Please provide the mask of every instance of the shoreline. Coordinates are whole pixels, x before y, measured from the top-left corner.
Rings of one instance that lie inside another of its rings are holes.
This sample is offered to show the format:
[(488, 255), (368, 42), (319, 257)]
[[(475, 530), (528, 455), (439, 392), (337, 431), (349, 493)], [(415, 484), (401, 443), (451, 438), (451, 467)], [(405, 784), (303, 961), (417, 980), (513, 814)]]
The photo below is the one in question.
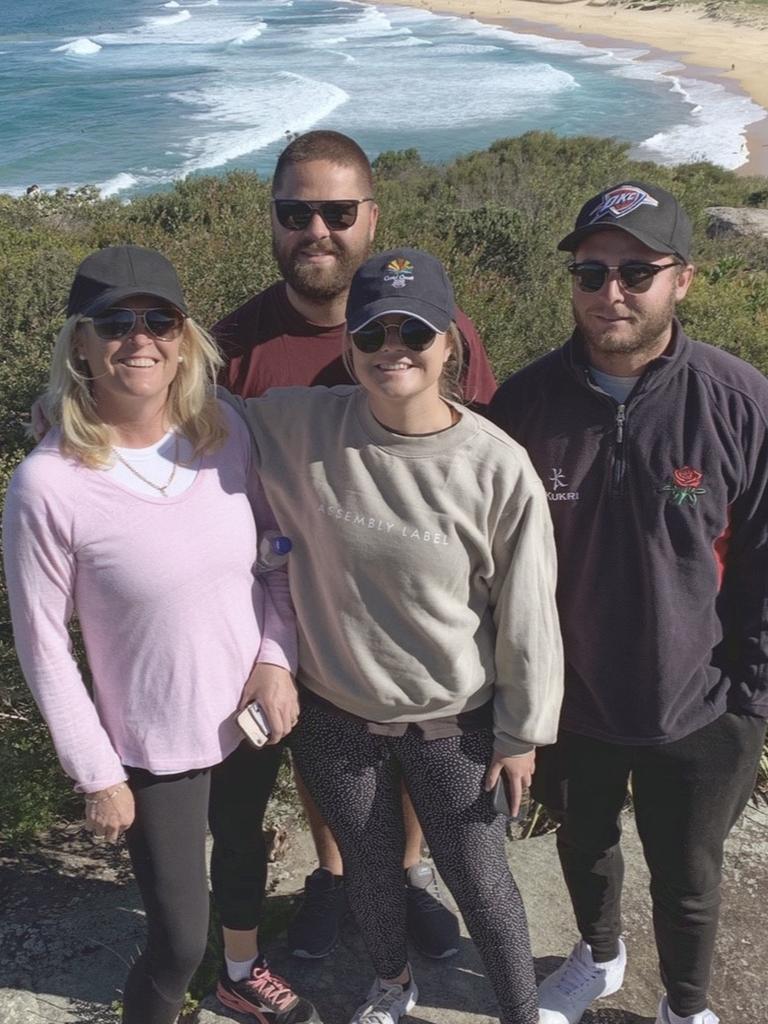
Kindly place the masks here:
[[(667, 73), (716, 83), (731, 91), (746, 95), (765, 110), (764, 116), (746, 127), (745, 136), (748, 159), (733, 172), (742, 176), (768, 176), (768, 42), (768, 18), (752, 24), (739, 24), (706, 16), (703, 8), (693, 7), (670, 10), (637, 10), (609, 5), (605, 0), (462, 0), (385, 0), (385, 5), (414, 7), (438, 14), (471, 18), (523, 34), (547, 35), (552, 38), (574, 40), (600, 48), (636, 46), (648, 50), (647, 56), (638, 59), (672, 59), (684, 66), (682, 70)], [(686, 45), (678, 48), (670, 45), (670, 40), (684, 40)]]

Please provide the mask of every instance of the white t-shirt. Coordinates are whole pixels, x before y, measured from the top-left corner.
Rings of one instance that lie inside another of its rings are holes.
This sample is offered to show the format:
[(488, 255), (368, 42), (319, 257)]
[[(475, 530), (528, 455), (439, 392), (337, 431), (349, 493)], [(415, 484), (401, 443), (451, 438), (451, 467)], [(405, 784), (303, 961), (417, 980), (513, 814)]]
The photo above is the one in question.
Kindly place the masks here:
[[(173, 472), (173, 477), (165, 492), (165, 497), (173, 497), (185, 492), (195, 480), (200, 464), (200, 458), (194, 456), (192, 446), (184, 436), (169, 430), (159, 441), (147, 447), (139, 448), (129, 448), (113, 446), (113, 450), (121, 459), (115, 458), (110, 466), (104, 467), (104, 472), (125, 487), (137, 493), (155, 497), (164, 497), (158, 488), (168, 482)], [(158, 487), (153, 487), (140, 477), (154, 482)], [(123, 462), (130, 464), (136, 472), (131, 472)], [(176, 463), (175, 474), (173, 470), (174, 459)]]

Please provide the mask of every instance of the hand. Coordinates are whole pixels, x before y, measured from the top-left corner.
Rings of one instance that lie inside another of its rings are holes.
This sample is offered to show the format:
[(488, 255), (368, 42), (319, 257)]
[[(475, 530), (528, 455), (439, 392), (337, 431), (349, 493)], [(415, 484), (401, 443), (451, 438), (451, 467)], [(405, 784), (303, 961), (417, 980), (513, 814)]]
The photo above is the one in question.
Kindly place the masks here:
[(40, 396), (34, 400), (30, 410), (30, 430), (34, 439), (39, 442), (47, 433), (51, 425), (51, 415), (47, 405), (45, 396)]
[(258, 702), (266, 717), (271, 731), (268, 744), (276, 744), (293, 729), (298, 719), (299, 711), (298, 691), (291, 675), (285, 668), (267, 663), (258, 663), (254, 667), (244, 687), (240, 702), (238, 706), (238, 712), (254, 701)]
[(135, 806), (133, 793), (126, 783), (120, 786), (113, 786), (87, 795), (85, 811), (85, 827), (96, 836), (106, 838), (108, 842), (116, 842), (119, 838), (133, 823), (135, 816)]
[(500, 774), (504, 770), (509, 786), (510, 808), (510, 816), (515, 818), (519, 814), (524, 790), (530, 786), (535, 769), (535, 749), (525, 754), (512, 756), (494, 755), (486, 775), (485, 790), (489, 792), (493, 789)]

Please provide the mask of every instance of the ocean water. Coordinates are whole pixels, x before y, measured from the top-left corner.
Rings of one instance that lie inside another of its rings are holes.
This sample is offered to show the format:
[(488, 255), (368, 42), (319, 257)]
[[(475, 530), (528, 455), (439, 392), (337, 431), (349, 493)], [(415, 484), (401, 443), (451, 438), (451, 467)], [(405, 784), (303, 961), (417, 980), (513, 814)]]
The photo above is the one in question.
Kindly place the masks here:
[(715, 83), (687, 78), (681, 65), (649, 58), (643, 49), (588, 47), (578, 42), (522, 34), (463, 18), (435, 15), (418, 9), (365, 5), (349, 0), (25, 0), (4, 0), (0, 9), (0, 191), (21, 194), (32, 182), (45, 189), (96, 184), (104, 194), (125, 197), (155, 190), (189, 174), (247, 168), (269, 175), (289, 133), (320, 127), (335, 128), (354, 136), (372, 157), (386, 149), (417, 147), (426, 159), (440, 161), (532, 129), (551, 130), (564, 135), (595, 134), (629, 140), (635, 153), (668, 164), (703, 158), (733, 169), (746, 161), (745, 127), (766, 115), (754, 102)]

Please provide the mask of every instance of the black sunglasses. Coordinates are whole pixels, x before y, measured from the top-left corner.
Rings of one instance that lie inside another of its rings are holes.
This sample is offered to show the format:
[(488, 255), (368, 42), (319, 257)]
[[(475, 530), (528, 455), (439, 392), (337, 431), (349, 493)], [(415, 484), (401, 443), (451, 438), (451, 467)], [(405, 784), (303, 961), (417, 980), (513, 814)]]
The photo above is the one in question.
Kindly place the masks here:
[(133, 333), (140, 321), (146, 330), (157, 340), (172, 341), (181, 329), (185, 318), (180, 311), (170, 308), (154, 308), (140, 311), (124, 308), (111, 308), (93, 317), (82, 317), (81, 322), (91, 323), (96, 334), (102, 341), (114, 341), (122, 339)]
[(272, 201), (279, 224), (288, 230), (299, 231), (307, 228), (314, 214), (318, 213), (329, 230), (338, 231), (346, 230), (355, 224), (358, 214), (358, 208), (361, 203), (372, 202), (372, 197), (356, 200), (308, 201), (293, 199), (273, 199)]
[(352, 341), (359, 350), (366, 353), (373, 353), (379, 350), (385, 343), (388, 331), (396, 330), (403, 345), (411, 351), (420, 352), (426, 350), (433, 342), (436, 336), (435, 330), (425, 322), (417, 318), (411, 317), (399, 323), (386, 324), (373, 320), (357, 331), (351, 332)]
[(625, 290), (634, 293), (642, 293), (649, 290), (656, 275), (662, 271), (681, 264), (677, 261), (661, 265), (635, 261), (612, 267), (599, 262), (572, 262), (567, 268), (581, 291), (591, 293), (600, 292), (613, 270), (617, 273), (622, 286)]

